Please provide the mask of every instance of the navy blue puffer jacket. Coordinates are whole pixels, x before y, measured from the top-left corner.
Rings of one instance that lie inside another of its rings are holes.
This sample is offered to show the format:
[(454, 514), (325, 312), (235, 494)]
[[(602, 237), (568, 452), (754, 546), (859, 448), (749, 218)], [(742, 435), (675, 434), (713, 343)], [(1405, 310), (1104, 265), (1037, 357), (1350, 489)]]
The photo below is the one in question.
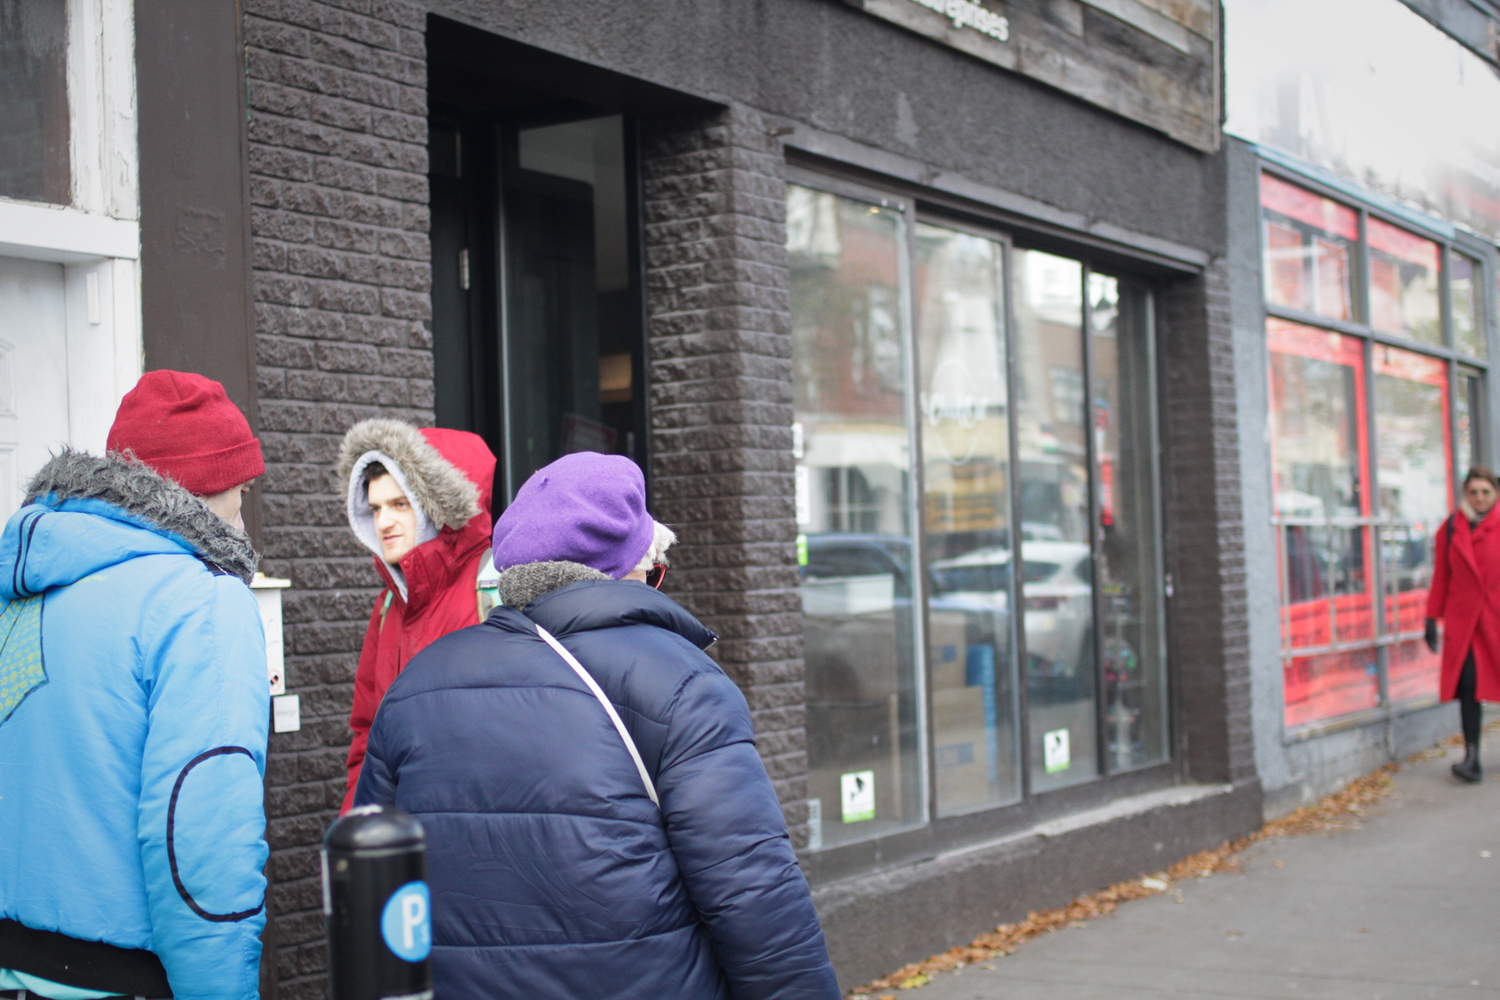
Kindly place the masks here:
[[(484, 623), (446, 635), (413, 659), (387, 692), (375, 721), (355, 803), (394, 805), (418, 817), (427, 833), (429, 880), (433, 895), (435, 992), (443, 1000), (596, 1000), (648, 998), (652, 1000), (837, 1000), (839, 993), (806, 882), (797, 865), (772, 785), (755, 750), (748, 706), (734, 683), (702, 651), (715, 637), (679, 605), (641, 582), (588, 579), (543, 594), (522, 612), (498, 607)], [(534, 631), (533, 620), (558, 638), (596, 679), (630, 730), (659, 792), (660, 810), (652, 803), (618, 733), (589, 689)]]

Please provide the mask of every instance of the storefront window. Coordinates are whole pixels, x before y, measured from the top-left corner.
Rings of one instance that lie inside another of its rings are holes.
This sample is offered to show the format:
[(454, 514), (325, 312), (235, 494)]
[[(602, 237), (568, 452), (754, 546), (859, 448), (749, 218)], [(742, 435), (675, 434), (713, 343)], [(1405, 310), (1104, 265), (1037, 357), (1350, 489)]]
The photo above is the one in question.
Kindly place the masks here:
[(902, 295), (905, 216), (897, 211), (793, 185), (788, 192), (787, 225), (792, 297), (795, 437), (801, 440), (795, 481), (804, 622), (810, 799), (814, 804), (814, 846), (829, 846), (898, 829), (923, 821), (925, 793), (918, 763), (919, 728), (907, 379), (907, 332)]
[(1167, 759), (1168, 733), (1153, 398), (1151, 304), (1147, 289), (1122, 278), (1092, 274), (1082, 260), (1011, 247), (1005, 239), (913, 217), (905, 206), (791, 184), (786, 205), (793, 341), (795, 491), (803, 609), (812, 848), (831, 847), (974, 811)]
[(1345, 655), (1332, 647), (1375, 638), (1365, 523), (1370, 513), (1367, 491), (1363, 487), (1367, 453), (1364, 446), (1365, 396), (1363, 349), (1358, 339), (1272, 318), (1267, 324), (1271, 371), (1274, 511), (1281, 528), (1278, 539), (1282, 579), (1282, 644), (1288, 659), (1285, 679), (1286, 715), (1289, 726), (1377, 705), (1380, 685), (1373, 657)]
[(1090, 779), (1098, 774), (1096, 727), (1096, 661), (1088, 440), (1091, 423), (1085, 385), (1083, 325), (1083, 274), (1079, 262), (1034, 251), (1017, 251), (1015, 273), (1015, 309), (1017, 321), (1017, 425), (1023, 601), (1032, 788), (1041, 791)]
[(927, 552), (931, 591), (928, 608), (928, 656), (938, 812), (946, 814), (1015, 801), (1021, 792), (1012, 627), (1012, 533), (1010, 521), (1008, 370), (1004, 318), (1003, 247), (996, 241), (923, 223), (916, 230), (917, 330)]
[(1432, 574), (1433, 534), (1452, 507), (1446, 364), (1437, 359), (1381, 345), (1374, 347), (1375, 429), (1385, 603), (1384, 626), (1386, 635), (1396, 643), (1388, 665), (1388, 698), (1394, 703), (1434, 694), (1440, 661), (1421, 641), (1427, 596)]
[(1358, 239), (1358, 217), (1355, 210), (1263, 173), (1261, 187), (1265, 233), (1265, 274), (1268, 301), (1276, 305), (1341, 320), (1353, 319), (1351, 303), (1352, 250)]
[(1461, 353), (1478, 358), (1487, 358), (1487, 341), (1478, 296), (1481, 271), (1478, 261), (1458, 253), (1452, 253), (1450, 257), (1450, 289), (1454, 346)]
[(0, 0), (0, 197), (65, 204), (70, 200), (69, 117), (67, 86), (67, 3), (63, 0)]
[(1095, 441), (1098, 523), (1098, 560), (1101, 664), (1105, 687), (1105, 743), (1109, 769), (1120, 770), (1161, 761), (1167, 757), (1166, 692), (1155, 497), (1155, 436), (1151, 422), (1153, 389), (1148, 302), (1142, 288), (1094, 273), (1088, 283), (1093, 373), (1093, 425)]
[[(1280, 576), (1285, 725), (1299, 728), (1357, 713), (1436, 698), (1440, 658), (1428, 651), (1422, 637), (1436, 531), (1453, 506), (1458, 477), (1483, 456), (1483, 369), (1473, 361), (1455, 366), (1453, 354), (1481, 360), (1488, 355), (1483, 297), (1485, 264), (1458, 249), (1366, 214), (1363, 249), (1369, 272), (1368, 316), (1345, 317), (1338, 331), (1321, 328), (1305, 301), (1294, 297), (1291, 271), (1276, 253), (1275, 227), (1290, 219), (1308, 223), (1312, 206), (1349, 224), (1354, 211), (1264, 174), (1261, 193), (1268, 232), (1266, 267), (1274, 509)], [(1375, 332), (1417, 340), (1429, 348), (1399, 349), (1372, 337)], [(1347, 244), (1351, 254), (1361, 246), (1356, 232)]]
[(1367, 220), (1370, 281), (1370, 325), (1377, 330), (1435, 344), (1442, 342), (1438, 285), (1439, 275), (1439, 248), (1437, 244), (1372, 217)]

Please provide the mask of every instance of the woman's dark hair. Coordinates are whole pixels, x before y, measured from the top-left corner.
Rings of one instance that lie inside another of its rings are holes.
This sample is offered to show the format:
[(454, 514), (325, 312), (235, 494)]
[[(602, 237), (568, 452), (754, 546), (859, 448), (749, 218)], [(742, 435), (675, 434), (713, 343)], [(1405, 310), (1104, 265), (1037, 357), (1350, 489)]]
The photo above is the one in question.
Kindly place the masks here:
[(1465, 489), (1471, 481), (1480, 480), (1487, 482), (1500, 493), (1500, 482), (1493, 471), (1487, 467), (1476, 465), (1469, 468), (1463, 483)]
[(377, 461), (373, 461), (364, 468), (362, 475), (362, 483), (367, 489), (371, 482), (375, 479), (388, 474), (388, 471), (384, 465)]

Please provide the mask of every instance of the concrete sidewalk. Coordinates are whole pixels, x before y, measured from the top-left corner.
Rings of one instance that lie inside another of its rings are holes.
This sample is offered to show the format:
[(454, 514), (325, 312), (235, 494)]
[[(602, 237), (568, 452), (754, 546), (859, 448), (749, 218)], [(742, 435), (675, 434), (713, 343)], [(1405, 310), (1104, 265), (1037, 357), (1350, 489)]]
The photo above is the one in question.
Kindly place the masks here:
[(1426, 998), (1500, 997), (1500, 776), (1496, 734), (1489, 734), (1491, 769), (1482, 785), (1459, 785), (1448, 772), (1459, 752), (1401, 768), (1392, 797), (1370, 810), (1359, 829), (1328, 835), (1276, 838), (1255, 844), (1241, 856), (1241, 871), (1175, 883), (1172, 892), (1122, 904), (1113, 914), (1027, 942), (1011, 955), (935, 977), (931, 984), (911, 991), (888, 991), (903, 1000), (1069, 1000), (1279, 998), (1311, 1000), (1419, 1000)]

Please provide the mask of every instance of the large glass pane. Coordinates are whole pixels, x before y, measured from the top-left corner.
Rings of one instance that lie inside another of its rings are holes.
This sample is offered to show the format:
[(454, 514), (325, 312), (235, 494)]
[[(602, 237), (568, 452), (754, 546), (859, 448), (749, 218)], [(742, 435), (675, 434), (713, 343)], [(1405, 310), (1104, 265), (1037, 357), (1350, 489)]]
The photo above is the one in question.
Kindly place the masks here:
[(70, 200), (69, 115), (66, 81), (66, 50), (67, 0), (0, 0), (0, 197), (65, 204)]
[(1415, 641), (1422, 631), (1432, 567), (1434, 533), (1450, 509), (1452, 503), (1446, 364), (1440, 360), (1384, 346), (1374, 347), (1375, 439), (1385, 601), (1385, 627), (1387, 635), (1408, 641), (1405, 647), (1393, 650), (1388, 662), (1388, 694), (1392, 702), (1436, 695), (1440, 658)]
[(1438, 285), (1439, 271), (1439, 246), (1433, 242), (1372, 217), (1367, 220), (1370, 279), (1370, 324), (1378, 330), (1436, 344), (1442, 341)]
[(1101, 651), (1105, 688), (1105, 734), (1108, 768), (1120, 770), (1155, 762), (1167, 757), (1166, 675), (1162, 654), (1162, 607), (1157, 536), (1150, 338), (1145, 290), (1103, 275), (1090, 275), (1088, 290), (1093, 351), (1093, 421), (1096, 453), (1100, 551), (1099, 566)]
[(1284, 668), (1285, 724), (1291, 728), (1373, 708), (1379, 704), (1377, 655), (1373, 647), (1355, 650), (1288, 659)]
[(1487, 342), (1479, 299), (1481, 269), (1478, 261), (1455, 252), (1450, 255), (1450, 291), (1454, 337), (1454, 346), (1461, 352), (1477, 358), (1487, 357)]
[(797, 516), (805, 630), (809, 794), (813, 810), (812, 846), (828, 846), (899, 829), (923, 821), (913, 605), (906, 336), (902, 304), (904, 218), (899, 212), (790, 184), (787, 197), (787, 237), (791, 283)]
[(1012, 627), (1012, 540), (1009, 487), (1010, 454), (1002, 247), (991, 240), (931, 225), (918, 225), (916, 235), (919, 378), (925, 482), (924, 512), (930, 584), (928, 654), (938, 811), (947, 814), (1013, 801), (1021, 792)]
[(1352, 319), (1351, 258), (1358, 236), (1357, 214), (1353, 209), (1266, 174), (1261, 175), (1261, 195), (1265, 232), (1265, 274), (1267, 300), (1273, 304), (1343, 320)]
[(1082, 268), (1078, 262), (1034, 251), (1017, 252), (1014, 273), (1018, 386), (1017, 423), (1026, 676), (1029, 705), (1029, 754), (1032, 790), (1044, 791), (1088, 779), (1098, 774), (1096, 671), (1090, 517), (1090, 478), (1087, 453), (1089, 425), (1084, 369)]
[(1278, 540), (1281, 571), (1282, 643), (1286, 661), (1286, 720), (1289, 726), (1336, 715), (1378, 702), (1378, 677), (1372, 656), (1314, 655), (1331, 647), (1375, 638), (1367, 528), (1361, 522), (1370, 512), (1363, 471), (1367, 463), (1362, 345), (1357, 339), (1273, 319), (1266, 322), (1270, 352), (1274, 511), (1280, 529)]
[(518, 488), (532, 472), (561, 455), (576, 451), (635, 454), (634, 357), (638, 327), (632, 316), (623, 118), (612, 116), (516, 130), (504, 179), (506, 266), (507, 465), (511, 492)]
[(1455, 419), (1458, 437), (1455, 443), (1454, 453), (1455, 473), (1462, 477), (1470, 467), (1484, 464), (1482, 457), (1483, 402), (1481, 377), (1478, 372), (1461, 368), (1458, 372), (1458, 378), (1455, 396)]

